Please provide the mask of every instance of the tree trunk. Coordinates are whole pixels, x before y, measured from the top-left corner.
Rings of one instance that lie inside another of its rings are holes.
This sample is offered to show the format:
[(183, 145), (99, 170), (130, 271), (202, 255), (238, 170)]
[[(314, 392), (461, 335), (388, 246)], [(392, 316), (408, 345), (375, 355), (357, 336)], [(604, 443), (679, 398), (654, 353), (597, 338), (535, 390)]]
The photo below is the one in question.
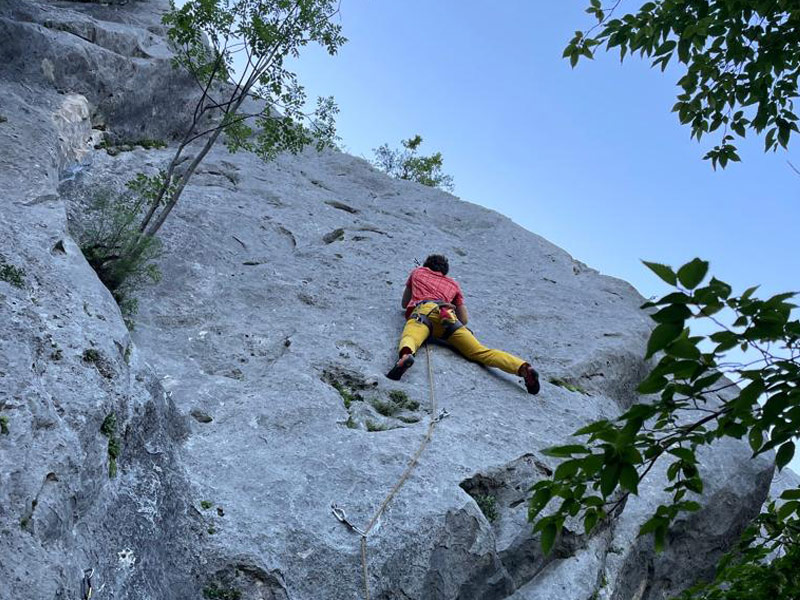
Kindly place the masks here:
[[(170, 195), (170, 200), (147, 231), (146, 235), (153, 236), (161, 227), (180, 197), (186, 185), (196, 169), (211, 149), (222, 132), (226, 128), (222, 125), (213, 132), (201, 151), (198, 154), (181, 177), (179, 182), (174, 192)], [(235, 115), (246, 97), (249, 90), (252, 85), (252, 76), (246, 87), (239, 92), (239, 97), (231, 109), (230, 113)]]

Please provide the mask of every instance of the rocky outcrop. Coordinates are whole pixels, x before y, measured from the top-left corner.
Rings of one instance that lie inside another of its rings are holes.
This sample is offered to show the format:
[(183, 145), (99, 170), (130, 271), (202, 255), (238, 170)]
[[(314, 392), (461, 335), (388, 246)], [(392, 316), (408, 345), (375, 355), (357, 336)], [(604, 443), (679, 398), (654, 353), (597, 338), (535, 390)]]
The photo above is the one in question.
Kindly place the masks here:
[[(237, 596), (244, 599), (349, 600), (362, 594), (360, 538), (331, 515), (334, 501), (358, 527), (365, 526), (424, 438), (431, 412), (424, 354), (400, 384), (384, 379), (403, 320), (398, 304), (408, 270), (430, 251), (445, 252), (465, 290), (475, 332), (486, 343), (526, 357), (544, 374), (542, 393), (532, 398), (515, 378), (468, 363), (444, 347), (432, 348), (437, 407), (448, 410), (411, 476), (370, 533), (367, 549), (371, 597), (388, 599), (663, 599), (706, 573), (761, 505), (773, 470), (768, 459), (750, 461), (747, 445), (728, 440), (703, 456), (706, 507), (673, 529), (666, 553), (654, 554), (649, 538), (636, 538), (638, 527), (663, 499), (661, 474), (648, 481), (619, 518), (587, 539), (580, 529), (566, 533), (553, 556), (543, 556), (526, 520), (527, 489), (554, 466), (540, 449), (560, 443), (589, 420), (617, 415), (635, 399), (635, 385), (648, 368), (641, 358), (651, 325), (632, 286), (600, 274), (502, 216), (430, 188), (387, 178), (362, 160), (335, 151), (281, 157), (266, 165), (252, 155), (212, 151), (163, 230), (162, 282), (142, 292), (135, 331), (128, 332), (110, 295), (97, 280), (68, 233), (67, 215), (77, 224), (93, 189), (121, 186), (136, 172), (154, 172), (167, 160), (170, 151), (135, 149), (115, 155), (86, 149), (92, 125), (161, 138), (181, 123), (161, 94), (166, 55), (141, 57), (119, 51), (151, 36), (149, 49), (163, 45), (153, 18), (159, 3), (133, 3), (120, 8), (17, 1), (2, 10), (1, 58), (27, 43), (38, 49), (37, 66), (56, 53), (77, 53), (96, 67), (89, 76), (54, 64), (52, 78), (17, 59), (0, 80), (4, 99), (0, 129), (1, 259), (25, 272), (22, 288), (0, 280), (0, 415), (8, 416), (9, 435), (0, 435), (0, 540), (2, 597), (79, 598), (84, 569), (94, 568), (93, 585), (109, 597), (139, 600)], [(101, 90), (127, 89), (133, 71), (146, 78), (159, 119), (149, 119), (134, 91), (115, 105)], [(116, 477), (109, 477), (110, 443), (107, 416), (114, 414), (120, 449)], [(56, 15), (63, 27), (45, 27), (42, 15)], [(568, 381), (573, 391), (550, 381)]]
[(92, 120), (95, 127), (110, 128), (117, 141), (134, 141), (144, 139), (164, 139), (181, 131), (190, 115), (188, 107), (197, 87), (189, 75), (181, 75), (172, 68), (171, 56), (164, 38), (159, 16), (168, 3), (164, 0), (128, 3), (122, 7), (107, 3), (35, 2), (24, 0), (6, 0), (0, 8), (0, 62), (4, 79), (31, 91), (37, 99), (32, 103), (37, 106), (42, 104), (41, 93), (80, 94), (88, 99), (92, 108)]

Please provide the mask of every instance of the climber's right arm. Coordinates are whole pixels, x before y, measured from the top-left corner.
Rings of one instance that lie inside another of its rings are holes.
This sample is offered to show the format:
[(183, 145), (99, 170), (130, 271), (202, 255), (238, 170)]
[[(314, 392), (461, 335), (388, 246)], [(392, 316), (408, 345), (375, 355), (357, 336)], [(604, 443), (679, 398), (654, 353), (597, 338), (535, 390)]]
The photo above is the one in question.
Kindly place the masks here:
[(410, 286), (406, 285), (401, 302), (402, 308), (406, 308), (411, 299), (412, 291)]

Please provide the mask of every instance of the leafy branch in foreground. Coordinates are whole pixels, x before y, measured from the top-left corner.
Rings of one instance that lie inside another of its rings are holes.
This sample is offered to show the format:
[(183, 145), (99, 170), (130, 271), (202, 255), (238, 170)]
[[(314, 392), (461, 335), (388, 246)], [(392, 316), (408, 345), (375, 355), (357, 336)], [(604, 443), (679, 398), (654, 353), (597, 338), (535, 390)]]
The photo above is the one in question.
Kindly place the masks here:
[[(603, 420), (589, 424), (573, 434), (584, 441), (545, 450), (548, 455), (563, 459), (551, 478), (535, 483), (529, 506), (529, 518), (541, 534), (543, 550), (548, 553), (568, 517), (581, 517), (587, 535), (602, 521), (622, 510), (629, 493), (637, 494), (639, 484), (660, 460), (669, 461), (666, 470), (671, 501), (659, 507), (638, 534), (654, 533), (656, 549), (663, 549), (669, 525), (679, 514), (700, 509), (695, 495), (703, 493), (703, 480), (696, 451), (722, 437), (746, 438), (755, 456), (776, 448), (776, 463), (780, 469), (792, 459), (800, 426), (800, 321), (791, 319), (795, 306), (788, 301), (795, 293), (778, 294), (764, 301), (754, 297), (755, 287), (735, 297), (729, 285), (713, 277), (703, 286), (709, 263), (696, 259), (677, 270), (655, 263), (644, 263), (676, 291), (643, 305), (657, 324), (649, 339), (646, 358), (660, 354), (660, 360), (637, 389), (641, 394), (660, 394), (652, 404), (635, 404), (615, 421)], [(800, 490), (790, 490), (783, 495), (792, 498), (776, 513), (783, 521), (792, 515), (799, 516)], [(708, 336), (692, 335), (688, 323), (710, 321), (716, 331)], [(725, 360), (729, 352), (736, 347), (754, 359), (744, 364)], [(545, 516), (541, 516), (549, 504), (560, 502)], [(782, 546), (782, 537), (774, 539)]]
[(645, 2), (636, 12), (616, 16), (621, 0), (603, 8), (600, 0), (591, 0), (586, 12), (594, 16), (598, 23), (586, 31), (577, 31), (563, 53), (574, 67), (581, 57), (593, 58), (596, 47), (605, 44), (606, 50), (619, 47), (621, 60), (635, 52), (652, 59), (652, 66), (659, 66), (663, 71), (674, 56), (686, 69), (677, 83), (682, 90), (673, 108), (682, 123), (690, 125), (691, 135), (699, 141), (702, 135), (722, 129), (721, 141), (703, 157), (724, 168), (729, 161), (740, 161), (736, 146), (732, 143), (736, 136), (744, 138), (748, 129), (760, 134), (765, 131), (765, 150), (786, 148), (792, 133), (798, 133), (798, 116), (794, 113), (793, 101), (798, 95), (798, 77), (800, 73), (800, 3), (796, 0), (662, 0)]
[(797, 505), (800, 498), (800, 489), (786, 490), (781, 496), (786, 500), (780, 507), (773, 501), (745, 532), (738, 546), (720, 561), (714, 582), (697, 584), (684, 592), (680, 598), (686, 600), (772, 600), (780, 598), (800, 598), (800, 518), (797, 512)]
[(427, 186), (440, 188), (452, 192), (454, 188), (453, 177), (442, 172), (443, 158), (441, 152), (437, 152), (429, 156), (418, 156), (417, 152), (423, 140), (418, 134), (413, 137), (402, 141), (403, 150), (389, 148), (387, 143), (373, 150), (375, 157), (373, 161), (373, 165), (393, 177), (417, 182)]

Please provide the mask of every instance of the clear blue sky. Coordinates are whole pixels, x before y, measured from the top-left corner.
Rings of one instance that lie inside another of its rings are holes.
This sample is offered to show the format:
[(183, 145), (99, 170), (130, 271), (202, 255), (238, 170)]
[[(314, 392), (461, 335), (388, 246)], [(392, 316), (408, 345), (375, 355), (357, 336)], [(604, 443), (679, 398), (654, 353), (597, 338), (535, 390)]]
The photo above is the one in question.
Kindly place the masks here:
[[(743, 162), (716, 172), (701, 158), (714, 139), (696, 143), (670, 110), (675, 101), (677, 70), (650, 70), (648, 62), (635, 58), (620, 66), (617, 53), (603, 54), (572, 69), (560, 54), (574, 31), (592, 24), (583, 0), (540, 2), (510, 0), (505, 2), (341, 0), (341, 22), (349, 41), (333, 59), (318, 49), (308, 48), (295, 66), (310, 95), (334, 95), (340, 106), (339, 133), (348, 152), (371, 159), (372, 149), (387, 141), (394, 146), (417, 132), (424, 137), (423, 152), (442, 151), (447, 172), (454, 176), (457, 196), (498, 211), (570, 252), (574, 257), (607, 274), (628, 280), (646, 296), (664, 291), (658, 280), (638, 262), (643, 259), (677, 265), (697, 256), (710, 260), (713, 273), (740, 291), (758, 282), (765, 293), (800, 289), (797, 243), (800, 220), (800, 178), (786, 165), (793, 152), (762, 153), (763, 142), (754, 136), (739, 145)], [(636, 8), (642, 3), (628, 2), (621, 5)]]

